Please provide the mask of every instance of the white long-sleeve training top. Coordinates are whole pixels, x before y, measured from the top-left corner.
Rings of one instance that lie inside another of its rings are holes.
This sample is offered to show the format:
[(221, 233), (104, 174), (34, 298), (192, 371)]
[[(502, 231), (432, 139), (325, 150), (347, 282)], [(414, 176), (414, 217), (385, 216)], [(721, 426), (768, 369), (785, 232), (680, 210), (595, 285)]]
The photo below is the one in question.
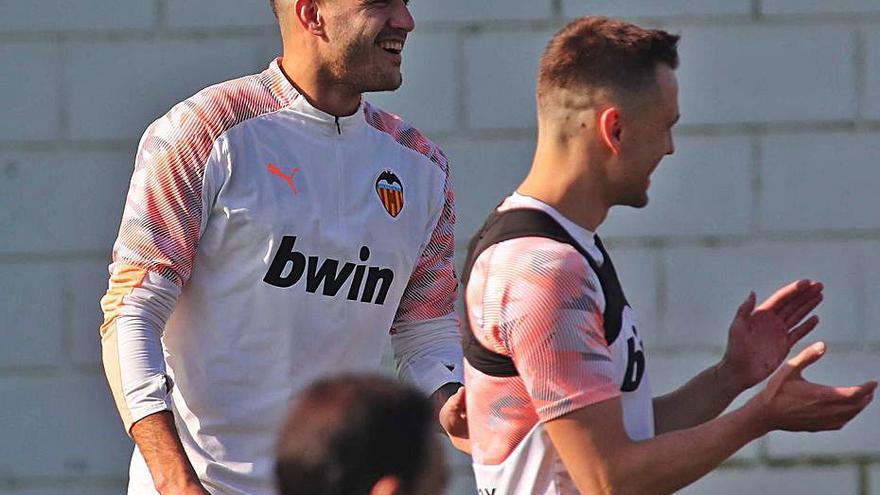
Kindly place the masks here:
[[(109, 289), (102, 301), (105, 321), (101, 329), (104, 367), (126, 430), (139, 419), (162, 410), (173, 410), (185, 450), (199, 477), (212, 493), (272, 494), (275, 438), (291, 397), (315, 378), (330, 373), (377, 369), (390, 332), (400, 375), (430, 393), (447, 382), (462, 381), (458, 322), (454, 309), (456, 281), (453, 265), (454, 203), (446, 159), (440, 150), (404, 121), (365, 102), (353, 116), (336, 118), (312, 107), (285, 78), (276, 59), (264, 72), (207, 88), (179, 104), (147, 129), (139, 148), (118, 238), (114, 246)], [(154, 493), (151, 477), (137, 449), (131, 465), (130, 493)]]

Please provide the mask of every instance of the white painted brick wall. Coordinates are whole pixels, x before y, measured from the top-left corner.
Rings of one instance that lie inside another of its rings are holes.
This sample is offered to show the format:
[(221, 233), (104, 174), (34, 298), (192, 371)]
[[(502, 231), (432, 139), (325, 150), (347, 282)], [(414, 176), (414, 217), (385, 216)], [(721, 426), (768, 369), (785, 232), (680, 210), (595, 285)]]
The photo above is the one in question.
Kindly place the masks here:
[[(599, 231), (607, 239), (647, 346), (652, 385), (658, 394), (673, 389), (719, 358), (733, 312), (752, 287), (763, 297), (779, 285), (799, 276), (814, 276), (827, 284), (822, 323), (811, 338), (829, 340), (832, 350), (807, 376), (843, 385), (876, 378), (880, 358), (880, 230), (876, 189), (879, 184), (877, 123), (880, 119), (880, 5), (876, 0), (630, 0), (622, 3), (605, 0), (445, 0), (411, 2), (418, 28), (410, 38), (404, 58), (405, 85), (399, 92), (367, 95), (369, 99), (409, 120), (436, 141), (450, 157), (458, 204), (458, 261), (464, 244), (488, 212), (525, 177), (534, 150), (534, 80), (538, 57), (552, 34), (569, 18), (586, 13), (632, 17), (682, 33), (681, 100), (684, 127), (676, 133), (677, 152), (655, 172), (647, 209), (616, 208)], [(212, 83), (262, 70), (281, 49), (267, 0), (144, 0), (133, 3), (99, 0), (81, 2), (0, 0), (0, 244), (0, 310), (6, 345), (0, 348), (0, 396), (15, 397), (16, 408), (0, 408), (0, 495), (122, 494), (131, 446), (118, 421), (98, 363), (98, 301), (106, 286), (106, 265), (121, 214), (136, 142), (146, 126), (172, 105)], [(683, 493), (880, 495), (880, 406), (875, 404), (843, 432), (815, 435), (778, 433), (748, 445), (735, 457), (737, 469), (724, 468)], [(451, 495), (475, 493), (468, 458), (450, 451)], [(854, 455), (866, 455), (866, 486), (860, 487)], [(821, 467), (804, 465), (805, 456), (840, 465)]]
[(671, 249), (665, 254), (666, 292), (667, 302), (664, 341), (674, 345), (712, 345), (721, 347), (725, 344), (729, 325), (738, 306), (744, 301), (750, 290), (756, 290), (759, 303), (780, 287), (800, 278), (813, 278), (825, 284), (825, 299), (817, 311), (822, 321), (809, 337), (834, 342), (859, 342), (863, 335), (863, 310), (858, 305), (861, 295), (859, 260), (860, 248), (849, 243), (824, 243), (762, 243), (740, 248), (689, 248)]
[(90, 250), (97, 250), (109, 252), (118, 229), (130, 176), (133, 169), (132, 153), (106, 151), (84, 152), (78, 151), (58, 152), (0, 152), (0, 226), (4, 233), (4, 240), (0, 245), (0, 253), (54, 253)]
[(399, 115), (426, 134), (455, 131), (458, 126), (457, 117), (458, 89), (458, 42), (454, 35), (415, 32), (407, 38), (403, 66), (403, 85), (398, 91), (392, 92), (373, 93), (366, 95), (367, 100), (386, 110)]
[(535, 98), (534, 92), (538, 61), (546, 43), (555, 31), (546, 30), (542, 31), (490, 32), (478, 33), (465, 39), (465, 62), (466, 114), (468, 126), (475, 129), (506, 128), (531, 128), (536, 126)]
[[(648, 374), (653, 395), (658, 396), (672, 392), (685, 384), (700, 372), (718, 363), (721, 358), (721, 353), (693, 352), (672, 352), (656, 351), (651, 345), (646, 342), (646, 358)], [(759, 459), (761, 439), (748, 443), (731, 458), (737, 461), (755, 461)], [(729, 410), (740, 406), (745, 402), (745, 397), (734, 403)]]
[(491, 210), (515, 189), (525, 177), (531, 164), (534, 152), (534, 143), (529, 139), (516, 139), (514, 140), (464, 140), (451, 142), (442, 146), (450, 161), (458, 214), (456, 224), (456, 241), (459, 246), (466, 248), (468, 240), (480, 227)]
[(53, 263), (24, 263), (20, 264), (0, 264), (0, 294), (4, 295), (0, 300), (0, 312), (3, 316), (2, 326), (5, 343), (0, 347), (0, 369), (54, 366), (63, 360), (62, 349), (62, 333), (63, 325), (61, 308), (62, 300), (61, 276), (59, 266)]
[(866, 73), (867, 75), (865, 105), (866, 107), (864, 113), (867, 118), (875, 120), (880, 120), (880, 26), (875, 25), (874, 27), (867, 31), (865, 45)]
[(156, 10), (153, 2), (146, 1), (134, 2), (120, 2), (116, 0), (90, 0), (86, 3), (73, 4), (64, 0), (42, 0), (36, 1), (0, 0), (0, 33), (57, 30), (82, 30), (99, 29), (118, 30), (148, 28), (153, 24)]
[(103, 317), (99, 302), (108, 288), (108, 265), (110, 258), (109, 251), (105, 261), (91, 261), (87, 260), (63, 264), (63, 284), (66, 322), (69, 328), (64, 329), (69, 332), (67, 339), (70, 346), (68, 350), (71, 361), (75, 364), (95, 367), (101, 364), (101, 344), (98, 330), (103, 321)]
[[(840, 431), (809, 434), (803, 434), (784, 432), (774, 432), (769, 435), (768, 454), (772, 459), (812, 456), (857, 455), (880, 456), (880, 402), (875, 401)], [(808, 380), (835, 386), (845, 386), (856, 385), (872, 380), (877, 380), (880, 367), (880, 353), (864, 351), (835, 351), (835, 346), (831, 345), (827, 355), (806, 370), (803, 374)]]
[(491, 21), (544, 19), (550, 17), (552, 1), (548, 0), (532, 0), (525, 2), (512, 2), (508, 0), (481, 0), (477, 2), (470, 0), (444, 0), (440, 2), (413, 2), (410, 6), (418, 27), (419, 23), (428, 22), (465, 22), (470, 23)]
[(727, 16), (731, 15), (748, 16), (751, 12), (751, 4), (749, 0), (665, 0), (661, 2), (654, 0), (628, 0), (624, 2), (616, 0), (563, 0), (563, 11), (565, 16), (572, 18), (585, 15), (602, 15), (614, 17), (637, 18), (699, 17), (704, 16)]
[(852, 467), (829, 467), (809, 468), (799, 467), (788, 469), (728, 469), (716, 471), (702, 480), (679, 492), (682, 495), (701, 495), (705, 494), (718, 495), (795, 495), (814, 494), (859, 495), (857, 470)]
[[(195, 2), (191, 0), (168, 0), (166, 17), (168, 26), (179, 28), (233, 27), (252, 26), (260, 26), (270, 30), (277, 29), (277, 24), (269, 6), (269, 0), (261, 0), (244, 2), (240, 0), (213, 0), (208, 6), (203, 2)], [(255, 9), (256, 2), (264, 2), (259, 7)]]
[(659, 344), (658, 308), (660, 284), (658, 278), (660, 267), (660, 259), (657, 253), (653, 250), (641, 248), (616, 248), (612, 244), (608, 244), (609, 253), (619, 277), (626, 297), (635, 313), (635, 324), (641, 339), (648, 350)]
[(67, 61), (64, 79), (69, 92), (70, 137), (76, 139), (138, 139), (150, 122), (162, 116), (174, 105), (205, 87), (228, 79), (262, 71), (276, 54), (275, 44), (259, 38), (221, 38), (214, 40), (175, 40), (92, 42), (70, 42), (65, 50)]
[(72, 482), (68, 480), (64, 481), (43, 482), (40, 487), (30, 487), (21, 489), (11, 488), (7, 490), (0, 486), (0, 492), (4, 495), (57, 495), (61, 493), (65, 495), (119, 495), (126, 492), (127, 484), (127, 480), (103, 481), (91, 482), (83, 483), (82, 481)]
[(874, 242), (865, 245), (861, 265), (861, 270), (864, 274), (866, 283), (865, 291), (866, 331), (866, 340), (876, 343), (880, 341), (880, 297), (876, 297), (880, 292), (880, 243)]
[(766, 123), (790, 121), (828, 121), (852, 119), (857, 115), (853, 29), (832, 25), (810, 26), (729, 26), (687, 27), (683, 29), (680, 54), (682, 62), (679, 73), (682, 122), (687, 124), (710, 123)]
[(795, 136), (769, 136), (763, 140), (761, 176), (761, 227), (771, 231), (806, 231), (818, 229), (880, 229), (880, 196), (876, 193), (880, 187), (880, 179), (868, 179), (877, 167), (880, 154), (880, 133), (857, 134), (849, 133), (812, 133)]
[(0, 106), (3, 110), (3, 117), (0, 121), (0, 140), (42, 140), (58, 138), (60, 134), (60, 91), (58, 63), (60, 59), (60, 49), (55, 45), (43, 42), (15, 42), (0, 44), (0, 72)]
[(4, 407), (0, 414), (0, 439), (0, 476), (18, 478), (92, 476), (118, 476), (127, 472), (127, 465), (131, 455), (131, 447), (116, 413), (106, 384), (102, 375), (94, 374), (89, 376), (73, 377), (64, 376), (0, 378), (0, 396), (14, 399), (14, 407)]
[(645, 236), (660, 237), (706, 235), (744, 234), (750, 231), (755, 201), (751, 185), (752, 144), (745, 137), (684, 137), (676, 140), (676, 153), (664, 159), (652, 175), (649, 193), (650, 202), (646, 208), (617, 207), (612, 209), (607, 221), (599, 229), (603, 236), (641, 237)]
[(826, 13), (839, 14), (860, 14), (880, 12), (880, 2), (873, 0), (762, 0), (761, 7), (762, 14), (822, 14)]

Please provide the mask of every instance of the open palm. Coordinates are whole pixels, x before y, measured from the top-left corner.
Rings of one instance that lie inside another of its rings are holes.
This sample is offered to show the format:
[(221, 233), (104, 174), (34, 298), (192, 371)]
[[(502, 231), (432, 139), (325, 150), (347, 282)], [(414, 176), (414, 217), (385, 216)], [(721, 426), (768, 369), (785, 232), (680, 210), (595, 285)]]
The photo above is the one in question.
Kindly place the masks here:
[(756, 294), (752, 292), (738, 310), (730, 327), (724, 362), (737, 376), (743, 389), (751, 387), (762, 381), (781, 365), (794, 345), (815, 328), (820, 318), (815, 315), (800, 323), (823, 299), (822, 284), (811, 280), (798, 280), (778, 290), (759, 306), (756, 309)]

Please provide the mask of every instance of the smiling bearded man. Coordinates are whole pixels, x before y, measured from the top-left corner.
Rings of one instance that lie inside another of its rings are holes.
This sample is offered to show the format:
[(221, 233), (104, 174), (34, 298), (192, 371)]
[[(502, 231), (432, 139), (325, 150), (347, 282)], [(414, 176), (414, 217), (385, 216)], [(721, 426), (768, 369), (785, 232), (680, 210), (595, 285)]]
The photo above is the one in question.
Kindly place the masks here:
[(453, 264), (455, 214), (447, 160), (439, 149), (404, 121), (363, 101), (363, 92), (393, 90), (401, 86), (401, 55), (414, 23), (404, 0), (287, 0), (273, 3), (283, 38), (283, 55), (261, 73), (209, 87), (181, 103), (149, 127), (140, 144), (118, 238), (114, 246), (109, 289), (102, 301), (105, 318), (101, 331), (105, 371), (125, 427), (137, 445), (131, 463), (129, 493), (275, 493), (272, 480), (276, 437), (290, 398), (319, 375), (377, 369), (390, 334), (399, 374), (433, 397), (440, 422), (456, 446), (467, 449), (462, 393), (455, 394), (462, 380), (458, 322), (454, 309), (457, 284)]

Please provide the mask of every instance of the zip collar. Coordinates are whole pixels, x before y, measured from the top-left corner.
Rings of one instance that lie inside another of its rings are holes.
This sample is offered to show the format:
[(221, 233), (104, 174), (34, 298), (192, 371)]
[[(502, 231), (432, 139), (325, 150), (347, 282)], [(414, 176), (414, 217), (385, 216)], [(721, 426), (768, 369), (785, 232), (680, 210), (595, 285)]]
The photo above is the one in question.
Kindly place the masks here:
[(339, 135), (350, 133), (366, 125), (365, 110), (365, 103), (362, 97), (356, 112), (348, 116), (334, 116), (319, 109), (310, 104), (307, 99), (300, 94), (283, 73), (280, 66), (281, 57), (272, 61), (269, 66), (261, 75), (262, 80), (273, 95), (283, 106), (293, 111), (305, 121), (316, 126), (324, 132)]

